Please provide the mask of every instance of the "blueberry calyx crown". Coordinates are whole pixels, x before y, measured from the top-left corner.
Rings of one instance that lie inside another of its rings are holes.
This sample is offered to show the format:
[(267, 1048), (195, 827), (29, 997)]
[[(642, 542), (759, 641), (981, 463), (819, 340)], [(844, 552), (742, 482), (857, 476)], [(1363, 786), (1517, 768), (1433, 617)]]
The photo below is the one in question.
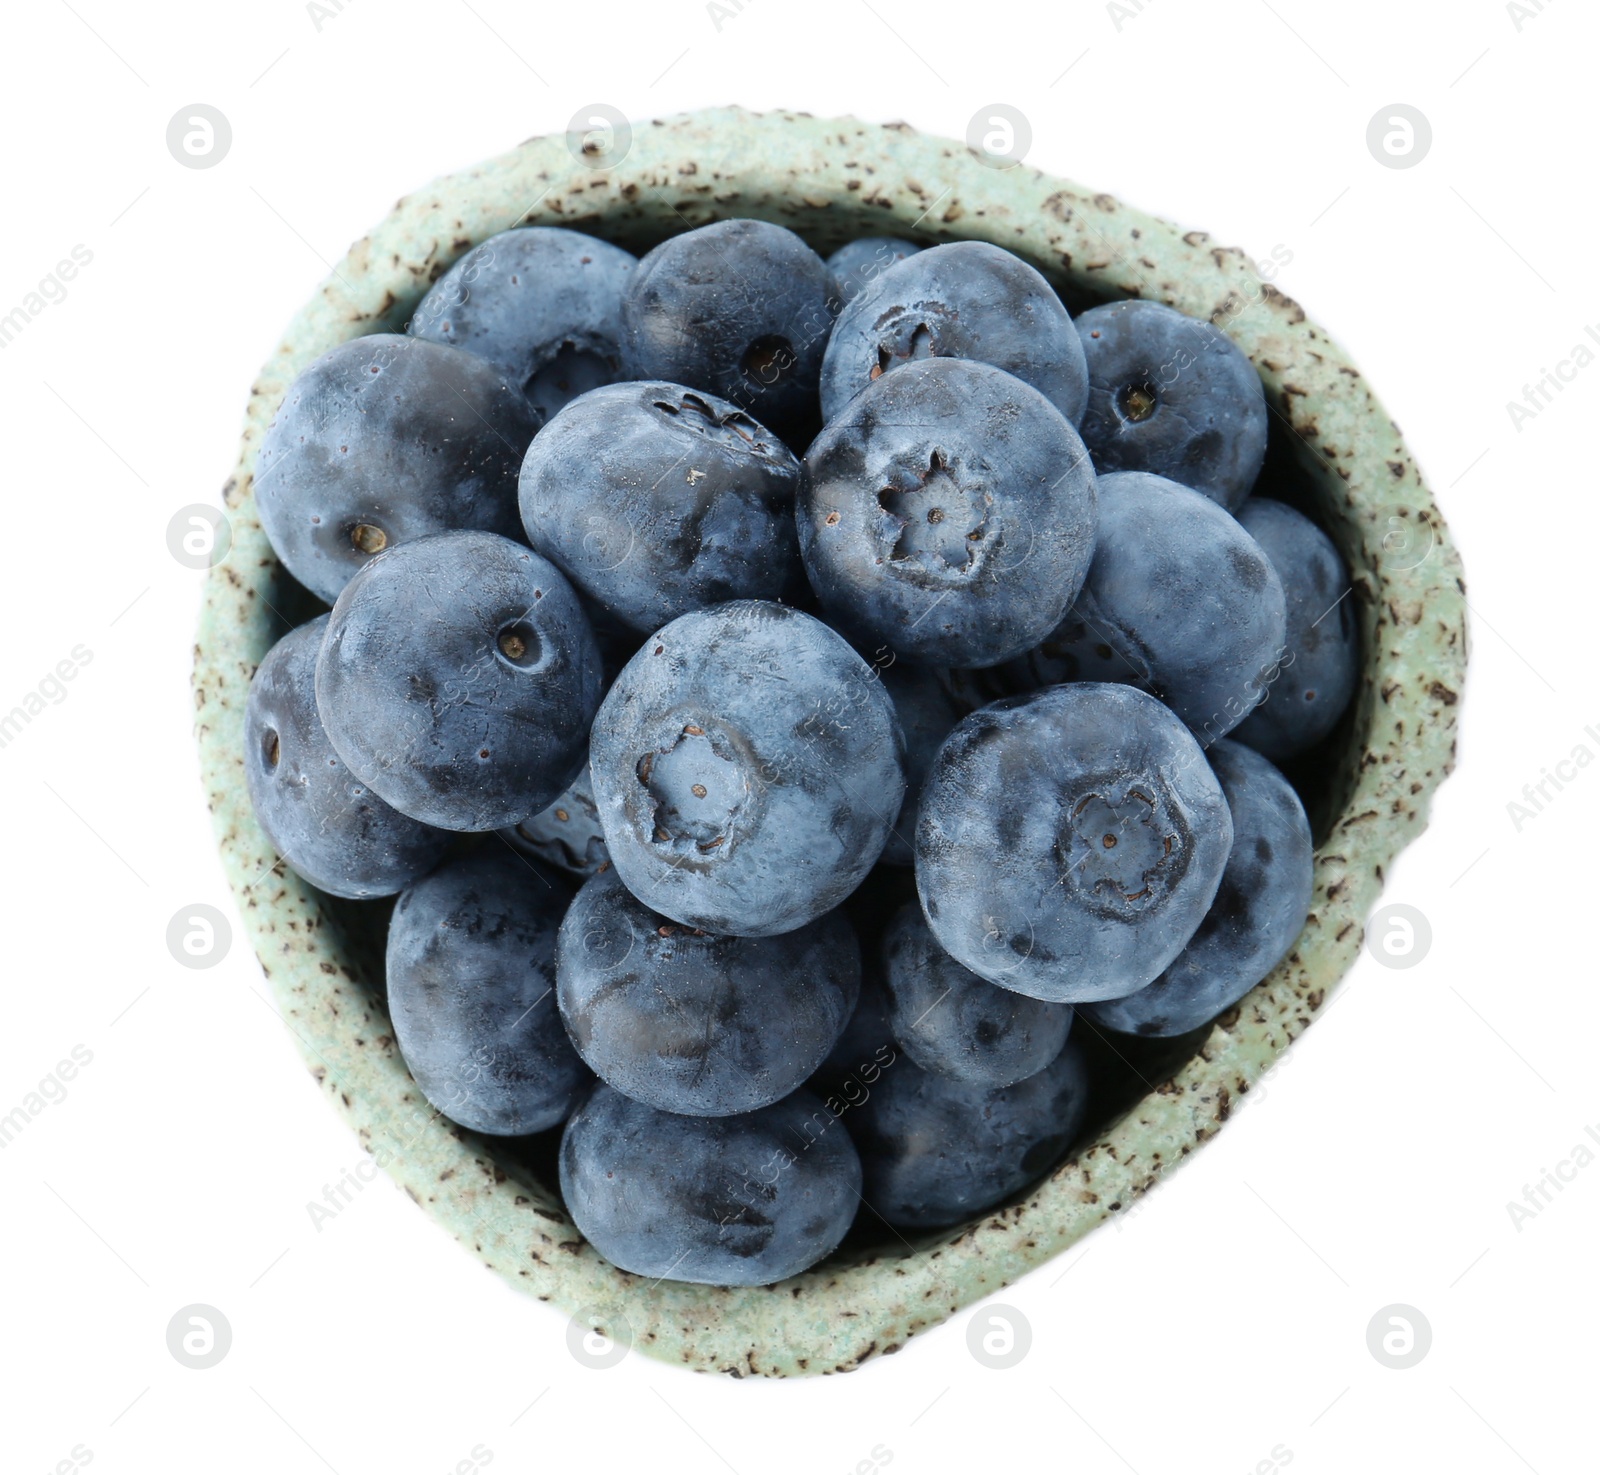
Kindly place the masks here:
[(721, 414), (701, 395), (686, 390), (676, 403), (666, 399), (652, 400), (652, 407), (672, 420), (679, 428), (702, 437), (728, 450), (741, 454), (766, 456), (770, 453), (763, 428), (744, 411), (736, 409)]
[(729, 853), (736, 840), (736, 825), (747, 804), (750, 789), (740, 760), (726, 751), (727, 744), (713, 740), (704, 727), (689, 722), (669, 746), (645, 753), (635, 766), (639, 783), (648, 791), (653, 825), (651, 838), (656, 845), (672, 853), (702, 860)]
[(1161, 907), (1187, 869), (1191, 850), (1189, 831), (1163, 785), (1112, 777), (1087, 783), (1066, 804), (1057, 846), (1065, 886), (1079, 893), (1105, 915), (1131, 920)]
[(918, 582), (940, 582), (972, 575), (993, 532), (988, 518), (994, 498), (938, 447), (932, 449), (926, 469), (894, 476), (894, 484), (881, 488), (876, 499), (885, 516), (885, 541), (891, 544), (890, 562), (895, 572), (912, 576)]
[(899, 365), (917, 360), (940, 356), (936, 325), (939, 319), (951, 317), (949, 310), (936, 303), (921, 303), (907, 309), (892, 309), (883, 315), (874, 326), (878, 333), (875, 361), (869, 371), (869, 379), (875, 380)]

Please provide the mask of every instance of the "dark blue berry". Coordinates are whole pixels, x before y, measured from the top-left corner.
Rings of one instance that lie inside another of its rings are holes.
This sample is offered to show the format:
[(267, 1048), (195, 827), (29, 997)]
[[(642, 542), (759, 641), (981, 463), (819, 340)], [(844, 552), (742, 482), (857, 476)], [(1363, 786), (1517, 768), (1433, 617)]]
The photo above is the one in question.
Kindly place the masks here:
[(429, 290), (406, 329), (412, 336), (461, 348), (496, 365), (548, 420), (580, 393), (615, 381), (621, 369), (621, 302), (637, 263), (631, 253), (591, 236), (556, 227), (523, 227), (496, 234), (468, 252)]
[(885, 1068), (893, 1064), (900, 1052), (891, 1032), (889, 1021), (891, 1000), (881, 976), (881, 959), (865, 959), (858, 1001), (846, 1026), (810, 1083), (813, 1089), (830, 1100), (836, 1098), (847, 1104), (856, 1104)]
[(258, 821), (275, 849), (302, 878), (324, 891), (340, 897), (366, 898), (393, 894), (430, 872), (454, 837), (399, 813), (351, 775), (329, 741), (317, 713), (314, 688), (316, 661), (329, 617), (324, 615), (287, 634), (266, 654), (251, 683), (245, 717), (245, 771), (250, 798)]
[(882, 272), (842, 310), (829, 342), (820, 377), (823, 420), (833, 422), (855, 395), (876, 380), (914, 362), (932, 357), (974, 360), (1005, 370), (1034, 387), (1074, 426), (1083, 415), (1088, 385), (1083, 349), (1066, 308), (1039, 272), (1015, 255), (989, 243), (966, 240), (917, 252)]
[(804, 1271), (833, 1250), (850, 1227), (859, 1201), (862, 1167), (846, 1131), (811, 1093), (802, 1089), (779, 1103), (736, 1117), (697, 1118), (659, 1111), (601, 1084), (569, 1121), (560, 1148), (560, 1182), (566, 1205), (582, 1235), (614, 1266), (641, 1277), (726, 1286), (766, 1285)]
[(1208, 744), (1233, 729), (1260, 700), (1284, 651), (1285, 595), (1279, 577), (1260, 545), (1216, 503), (1172, 481), (1146, 473), (1121, 473), (1099, 477), (1100, 531), (1094, 560), (1075, 605), (1058, 628), (1009, 673), (1027, 687), (1063, 681), (1124, 681), (1160, 697)]
[(279, 558), (297, 581), (331, 604), (352, 576), (380, 551), (429, 534), (470, 527), (522, 539), (516, 484), (524, 454), (541, 422), (537, 412), (501, 372), (478, 357), (441, 345), (393, 334), (377, 334), (345, 342), (316, 361), (294, 381), (262, 442), (254, 485), (260, 521)]
[(939, 673), (896, 661), (880, 670), (881, 678), (894, 702), (905, 742), (906, 797), (881, 858), (884, 863), (908, 867), (914, 864), (914, 845), (918, 800), (922, 784), (939, 746), (968, 709), (958, 703)]
[(693, 609), (741, 598), (782, 598), (802, 585), (793, 512), (801, 465), (784, 444), (736, 406), (709, 394), (656, 380), (610, 385), (575, 400), (546, 426), (529, 448), (520, 477), (520, 506), (528, 541), (614, 617), (645, 633)]
[(786, 433), (812, 416), (824, 348), (832, 325), (827, 271), (822, 261), (796, 234), (782, 227), (754, 219), (726, 219), (660, 243), (641, 260), (623, 302), (625, 370), (630, 379), (664, 380), (720, 396), (780, 433)]
[(1248, 357), (1216, 326), (1152, 301), (1135, 300), (1100, 306), (1081, 315), (1076, 324), (1087, 357), (1090, 391), (1080, 430), (1100, 472), (1141, 471), (1164, 476), (1201, 492), (1231, 511), (1242, 504), (1260, 472), (1267, 444), (1267, 409), (1261, 382)]
[(916, 902), (902, 907), (883, 940), (884, 974), (892, 1001), (890, 1023), (894, 1038), (915, 1063), (927, 1071), (973, 1085), (993, 1088), (1011, 1085), (1044, 1069), (1060, 1054), (1072, 1024), (1073, 1006), (1039, 1000), (999, 987), (964, 968), (937, 944)]
[(585, 761), (576, 779), (546, 808), (514, 825), (497, 832), (516, 850), (579, 876), (592, 876), (608, 866), (608, 857)]
[(929, 924), (941, 947), (978, 976), (1034, 998), (1067, 1004), (1122, 997), (1151, 983), (1173, 961), (1202, 920), (1216, 893), (1233, 838), (1227, 801), (1191, 732), (1154, 698), (1126, 686), (1075, 683), (996, 703), (965, 718), (942, 747), (922, 791), (916, 867), (918, 889)]
[(402, 894), (390, 923), (387, 953), (388, 1002), (401, 1054), (427, 1100), (451, 1120), (474, 1131), (495, 1135), (520, 1135), (546, 1130), (563, 1122), (593, 1079), (567, 1039), (555, 1002), (557, 928), (572, 892), (564, 880), (491, 842), (495, 847), (449, 862)]
[(661, 1110), (700, 1116), (727, 1116), (778, 1102), (806, 1081), (833, 1047), (856, 1005), (861, 971), (859, 948), (851, 924), (837, 910), (782, 936), (751, 938), (718, 936), (672, 922), (634, 899), (612, 869), (586, 882), (567, 914), (560, 936), (557, 998), (562, 1016), (579, 1054), (607, 1085)]
[(1234, 839), (1222, 880), (1209, 912), (1177, 958), (1153, 984), (1125, 998), (1085, 1006), (1085, 1013), (1098, 1025), (1120, 1032), (1159, 1037), (1177, 1036), (1196, 1028), (1235, 1003), (1266, 976), (1292, 946), (1305, 923), (1313, 888), (1313, 848), (1309, 821), (1293, 788), (1267, 759), (1240, 744), (1223, 739), (1207, 753), (1229, 803)]
[(484, 830), (509, 826), (544, 808), (574, 779), (583, 761), (588, 730), (601, 696), (600, 653), (576, 595), (558, 570), (531, 549), (492, 534), (462, 531), (402, 544), (373, 560), (350, 582), (336, 604), (317, 664), (317, 707), (334, 747), (356, 776), (403, 813), (445, 829)]
[(1233, 731), (1233, 737), (1280, 763), (1313, 747), (1331, 732), (1355, 692), (1360, 668), (1360, 639), (1349, 577), (1340, 554), (1326, 534), (1304, 516), (1281, 503), (1254, 496), (1238, 512), (1239, 521), (1263, 549), (1280, 576), (1287, 604), (1285, 655), (1262, 703)]
[(961, 1082), (925, 1071), (904, 1057), (886, 1069), (865, 1100), (845, 1117), (860, 1154), (866, 1206), (893, 1227), (911, 1229), (939, 1229), (982, 1214), (1057, 1166), (1084, 1124), (1089, 1098), (1089, 1074), (1077, 1046), (1070, 1042), (1046, 1068), (1011, 1086), (993, 1088)]
[(828, 616), (865, 650), (886, 647), (919, 664), (991, 666), (1036, 646), (1063, 617), (1080, 587), (1094, 551), (1096, 526), (1095, 478), (1077, 432), (1047, 400), (1021, 380), (986, 363), (936, 357), (909, 365), (870, 384), (826, 428), (807, 452), (799, 508), (800, 547), (808, 575)]
[(776, 604), (738, 601), (682, 616), (647, 639), (612, 687), (595, 722), (590, 747), (591, 778), (611, 861), (630, 891), (648, 906), (674, 920), (712, 932), (761, 937), (790, 931), (829, 911), (853, 891), (880, 855), (904, 796), (903, 745), (892, 701), (870, 669), (842, 638), (809, 615)]
[(826, 259), (831, 292), (838, 307), (848, 304), (886, 270), (922, 248), (899, 238), (883, 236), (860, 237), (841, 247)]

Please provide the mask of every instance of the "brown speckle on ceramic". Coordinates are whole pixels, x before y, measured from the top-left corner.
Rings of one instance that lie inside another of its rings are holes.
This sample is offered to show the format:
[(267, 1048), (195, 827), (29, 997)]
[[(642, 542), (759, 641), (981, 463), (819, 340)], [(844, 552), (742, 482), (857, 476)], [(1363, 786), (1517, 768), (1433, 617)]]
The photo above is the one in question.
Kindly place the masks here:
[[(627, 157), (604, 173), (577, 166), (562, 135), (540, 139), (408, 197), (343, 259), (294, 321), (252, 388), (237, 469), (223, 488), (232, 523), (232, 552), (209, 577), (195, 656), (194, 689), (203, 777), (226, 871), (281, 1014), (318, 1083), (379, 1163), (437, 1221), (512, 1285), (596, 1324), (627, 1324), (637, 1349), (677, 1365), (744, 1376), (806, 1375), (853, 1369), (1027, 1273), (1139, 1198), (1226, 1122), (1235, 1104), (1316, 1016), (1359, 951), (1364, 920), (1393, 856), (1424, 827), (1430, 795), (1451, 769), (1467, 652), (1460, 563), (1417, 467), (1366, 381), (1296, 303), (1259, 277), (1246, 256), (1027, 166), (995, 171), (962, 146), (893, 126), (724, 109), (637, 126)], [(1295, 949), (1265, 982), (1219, 1020), (1195, 1055), (1024, 1197), (960, 1231), (840, 1257), (775, 1288), (729, 1290), (637, 1279), (606, 1264), (515, 1150), (455, 1128), (422, 1101), (400, 1059), (381, 998), (382, 904), (362, 902), (375, 926), (324, 898), (283, 868), (250, 814), (242, 765), (243, 708), (251, 674), (275, 638), (318, 610), (278, 567), (255, 514), (253, 478), (260, 441), (294, 375), (339, 342), (374, 331), (400, 331), (428, 286), (475, 242), (518, 224), (558, 224), (599, 234), (637, 251), (681, 229), (735, 214), (787, 224), (824, 252), (861, 233), (996, 241), (1032, 260), (1076, 310), (1094, 300), (1144, 295), (1220, 324), (1258, 366), (1285, 452), (1352, 570), (1368, 660), (1330, 792), (1338, 798), (1318, 854), (1312, 911)], [(1415, 568), (1394, 568), (1383, 542), (1397, 504), (1431, 531), (1432, 546)]]

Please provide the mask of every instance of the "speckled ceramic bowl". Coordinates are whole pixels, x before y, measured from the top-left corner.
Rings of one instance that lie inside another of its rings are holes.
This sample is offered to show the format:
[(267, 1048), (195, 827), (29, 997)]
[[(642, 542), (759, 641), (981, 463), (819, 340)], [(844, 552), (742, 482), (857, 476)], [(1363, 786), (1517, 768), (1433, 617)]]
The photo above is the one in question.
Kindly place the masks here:
[[(1316, 1016), (1361, 946), (1364, 918), (1396, 853), (1423, 828), (1432, 792), (1450, 770), (1467, 650), (1460, 563), (1410, 454), (1362, 375), (1296, 303), (1264, 281), (1243, 253), (1026, 166), (998, 170), (962, 145), (894, 126), (725, 109), (637, 125), (625, 156), (604, 170), (572, 153), (564, 136), (541, 138), (411, 195), (349, 252), (295, 320), (252, 388), (237, 470), (224, 487), (233, 547), (207, 583), (193, 676), (203, 777), (226, 872), (274, 995), (320, 1086), (381, 1164), (450, 1234), (515, 1286), (652, 1355), (693, 1369), (773, 1376), (851, 1370), (1042, 1264), (1133, 1201), (1222, 1126), (1233, 1105)], [(1035, 263), (1075, 310), (1108, 297), (1147, 296), (1222, 325), (1259, 368), (1273, 413), (1273, 446), (1262, 487), (1305, 508), (1332, 533), (1352, 568), (1366, 659), (1356, 706), (1302, 781), (1319, 834), (1313, 907), (1295, 950), (1245, 1001), (1176, 1055), (1134, 1061), (1141, 1075), (1108, 1081), (1110, 1111), (1070, 1159), (1028, 1193), (973, 1224), (910, 1244), (851, 1243), (817, 1269), (771, 1288), (725, 1290), (641, 1279), (612, 1268), (581, 1239), (554, 1192), (550, 1143), (510, 1144), (458, 1130), (427, 1109), (400, 1059), (382, 998), (381, 949), (386, 907), (330, 901), (283, 868), (251, 815), (241, 761), (246, 688), (259, 660), (288, 624), (315, 612), (276, 562), (258, 520), (251, 487), (260, 440), (292, 378), (322, 352), (355, 335), (400, 330), (427, 287), (472, 244), (519, 223), (561, 224), (596, 233), (638, 251), (677, 231), (735, 214), (786, 224), (824, 252), (861, 233), (994, 241)]]

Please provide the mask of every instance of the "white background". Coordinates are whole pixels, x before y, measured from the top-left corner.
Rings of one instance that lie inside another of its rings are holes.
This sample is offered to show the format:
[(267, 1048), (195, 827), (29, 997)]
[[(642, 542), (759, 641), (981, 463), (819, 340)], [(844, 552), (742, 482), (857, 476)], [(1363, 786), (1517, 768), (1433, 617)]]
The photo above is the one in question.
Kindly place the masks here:
[[(1600, 1162), (1578, 1169), (1572, 1152), (1600, 1117), (1593, 923), (1600, 766), (1585, 769), (1518, 831), (1506, 806), (1581, 743), (1600, 755), (1594, 631), (1596, 364), (1518, 430), (1506, 407), (1597, 324), (1594, 75), (1600, 17), (1580, 0), (1530, 0), (1520, 27), (1502, 2), (1162, 0), (942, 6), (916, 0), (725, 0), (720, 27), (701, 0), (579, 6), (351, 1), (317, 25), (303, 5), (39, 0), (5, 19), (6, 230), (0, 237), (0, 317), (81, 243), (93, 261), (0, 351), (5, 458), (0, 709), (10, 709), (80, 644), (93, 658), (1, 754), (7, 961), (0, 1043), (0, 1115), (80, 1045), (93, 1060), (0, 1154), (0, 1466), (25, 1473), (88, 1457), (103, 1471), (439, 1472), (477, 1468), (772, 1472), (997, 1470), (1045, 1462), (1081, 1473), (1592, 1470)], [(1430, 919), (1432, 950), (1404, 972), (1362, 958), (1335, 1004), (1218, 1139), (1133, 1214), (1001, 1295), (1032, 1324), (1032, 1351), (1007, 1372), (981, 1367), (967, 1351), (967, 1314), (846, 1378), (772, 1384), (691, 1376), (633, 1355), (606, 1372), (573, 1360), (563, 1318), (489, 1276), (381, 1176), (318, 1233), (305, 1207), (357, 1160), (353, 1138), (318, 1098), (242, 940), (209, 972), (178, 967), (163, 941), (170, 916), (197, 901), (231, 911), (199, 792), (186, 679), (201, 578), (168, 556), (164, 529), (176, 508), (218, 496), (253, 373), (331, 261), (409, 189), (567, 122), (597, 100), (638, 119), (723, 102), (900, 120), (956, 138), (983, 105), (1008, 102), (1032, 120), (1031, 162), (1265, 255), (1293, 252), (1277, 282), (1352, 350), (1406, 433), (1464, 552), (1475, 621), (1460, 766), (1386, 894)], [(173, 1312), (194, 1301), (220, 1308), (234, 1332), (230, 1354), (209, 1372), (181, 1367), (165, 1346)], [(164, 146), (168, 119), (195, 101), (226, 113), (234, 145), (215, 169), (180, 169)], [(1396, 101), (1422, 109), (1435, 139), (1417, 168), (1380, 168), (1365, 145), (1369, 118)], [(1420, 1309), (1434, 1338), (1420, 1365), (1395, 1372), (1368, 1352), (1366, 1326), (1390, 1302)], [(1565, 1160), (1571, 1180), (1519, 1228), (1506, 1205)]]

